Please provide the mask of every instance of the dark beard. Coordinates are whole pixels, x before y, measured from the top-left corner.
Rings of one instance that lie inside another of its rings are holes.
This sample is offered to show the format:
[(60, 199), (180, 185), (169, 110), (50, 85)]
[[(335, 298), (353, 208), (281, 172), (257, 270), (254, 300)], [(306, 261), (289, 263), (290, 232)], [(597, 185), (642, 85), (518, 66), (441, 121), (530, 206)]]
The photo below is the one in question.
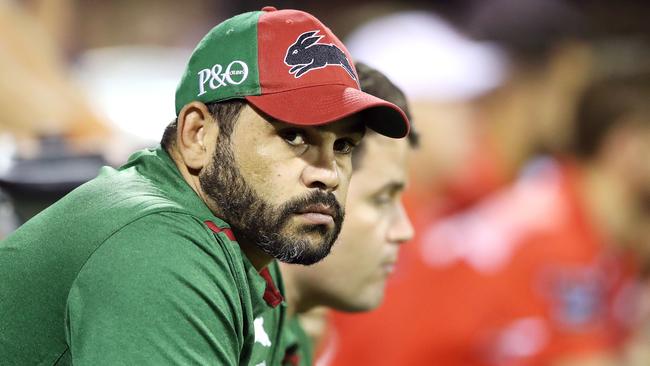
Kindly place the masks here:
[[(304, 196), (286, 202), (279, 207), (275, 207), (262, 199), (244, 179), (236, 165), (229, 139), (220, 135), (217, 142), (213, 163), (198, 176), (202, 190), (213, 200), (219, 210), (218, 216), (230, 225), (238, 241), (254, 244), (269, 255), (283, 262), (307, 265), (314, 264), (327, 256), (341, 229), (344, 213), (342, 208), (332, 193), (319, 190), (315, 190)], [(331, 231), (325, 225), (306, 225), (293, 235), (282, 234), (282, 230), (288, 224), (291, 217), (305, 207), (319, 203), (334, 209), (334, 227)], [(320, 242), (312, 246), (308, 238), (299, 234), (310, 234), (317, 233), (323, 238)]]

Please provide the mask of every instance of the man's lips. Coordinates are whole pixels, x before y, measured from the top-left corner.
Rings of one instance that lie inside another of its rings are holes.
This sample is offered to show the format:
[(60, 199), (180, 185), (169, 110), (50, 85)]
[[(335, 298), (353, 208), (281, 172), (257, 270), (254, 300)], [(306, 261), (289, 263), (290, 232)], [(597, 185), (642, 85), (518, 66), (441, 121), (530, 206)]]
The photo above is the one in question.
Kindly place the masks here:
[(382, 269), (387, 276), (393, 273), (396, 267), (398, 258), (397, 259), (397, 255), (393, 255), (388, 257), (383, 261), (381, 265)]
[(316, 204), (307, 206), (297, 212), (299, 216), (313, 224), (320, 225), (329, 225), (334, 223), (334, 216), (336, 215), (335, 211), (332, 207), (320, 204)]
[(386, 276), (387, 276), (393, 273), (395, 269), (396, 265), (396, 262), (387, 262), (382, 265), (382, 268)]
[(311, 204), (313, 205), (309, 205), (302, 209), (298, 211), (298, 213), (303, 214), (316, 213), (326, 215), (330, 215), (328, 216), (334, 217), (335, 213), (335, 210), (330, 206), (329, 206), (322, 204)]

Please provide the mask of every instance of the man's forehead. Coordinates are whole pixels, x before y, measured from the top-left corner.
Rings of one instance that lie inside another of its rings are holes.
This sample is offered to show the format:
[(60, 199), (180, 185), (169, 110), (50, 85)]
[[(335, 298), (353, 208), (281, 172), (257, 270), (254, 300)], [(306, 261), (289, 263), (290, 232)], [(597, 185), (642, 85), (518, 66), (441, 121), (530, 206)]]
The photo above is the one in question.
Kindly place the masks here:
[(405, 138), (397, 139), (389, 138), (375, 133), (369, 132), (363, 142), (363, 148), (365, 151), (361, 160), (361, 165), (370, 164), (378, 160), (383, 161), (383, 164), (392, 163), (400, 166), (406, 169), (406, 162), (410, 146), (408, 140)]
[(363, 141), (365, 151), (362, 154), (359, 163), (359, 168), (354, 172), (353, 181), (358, 178), (368, 181), (363, 183), (375, 186), (391, 185), (395, 188), (403, 188), (406, 184), (408, 172), (407, 158), (410, 147), (406, 139), (393, 139), (382, 136), (375, 133), (370, 133)]
[(351, 186), (357, 186), (355, 190), (361, 197), (370, 196), (377, 194), (386, 193), (391, 194), (403, 192), (407, 186), (407, 179), (406, 174), (400, 175), (393, 175), (377, 173), (372, 174), (366, 173), (361, 173), (354, 176), (351, 181)]

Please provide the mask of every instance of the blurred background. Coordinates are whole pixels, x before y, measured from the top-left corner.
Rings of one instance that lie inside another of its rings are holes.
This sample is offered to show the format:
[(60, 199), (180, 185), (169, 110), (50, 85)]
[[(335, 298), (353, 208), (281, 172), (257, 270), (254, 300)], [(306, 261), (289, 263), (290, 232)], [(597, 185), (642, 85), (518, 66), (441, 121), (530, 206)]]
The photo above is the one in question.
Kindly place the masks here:
[(231, 16), (268, 5), (305, 10), (322, 20), (343, 40), (354, 57), (385, 73), (407, 94), (422, 145), (413, 155), (410, 188), (405, 200), (417, 231), (415, 241), (403, 247), (396, 272), (389, 282), (385, 302), (378, 310), (365, 314), (330, 314), (330, 323), (319, 344), (319, 365), (650, 365), (650, 299), (646, 277), (650, 260), (650, 3), (639, 1), (482, 0), (434, 1), (317, 1), (113, 0), (0, 0), (0, 239), (54, 201), (96, 175), (102, 165), (120, 166), (134, 150), (157, 144), (165, 127), (174, 117), (174, 90), (192, 49), (210, 28)]

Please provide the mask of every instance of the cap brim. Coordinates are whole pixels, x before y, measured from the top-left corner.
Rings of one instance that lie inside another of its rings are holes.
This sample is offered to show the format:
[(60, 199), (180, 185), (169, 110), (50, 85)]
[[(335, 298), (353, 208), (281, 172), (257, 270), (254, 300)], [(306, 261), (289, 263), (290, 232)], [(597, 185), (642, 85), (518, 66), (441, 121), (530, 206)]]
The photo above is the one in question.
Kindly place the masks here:
[(282, 92), (257, 96), (246, 96), (247, 101), (268, 115), (284, 122), (299, 125), (323, 125), (356, 113), (362, 113), (366, 126), (380, 134), (394, 138), (401, 138), (407, 135), (409, 131), (409, 121), (403, 111), (395, 105), (354, 88), (343, 85), (323, 85), (303, 88)]

